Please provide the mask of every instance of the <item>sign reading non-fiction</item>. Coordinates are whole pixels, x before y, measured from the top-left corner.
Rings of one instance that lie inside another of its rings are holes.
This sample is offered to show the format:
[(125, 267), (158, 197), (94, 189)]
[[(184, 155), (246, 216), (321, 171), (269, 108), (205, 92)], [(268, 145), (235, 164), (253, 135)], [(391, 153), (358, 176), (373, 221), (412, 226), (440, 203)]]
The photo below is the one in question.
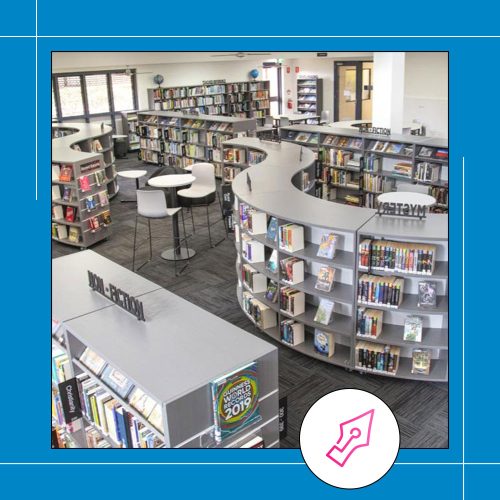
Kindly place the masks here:
[(377, 127), (361, 125), (359, 129), (361, 133), (365, 133), (381, 135), (387, 135), (387, 136), (391, 134), (391, 129), (389, 128)]
[(134, 315), (138, 320), (145, 321), (144, 310), (143, 303), (112, 284), (105, 285), (104, 281), (99, 275), (87, 270), (89, 285), (91, 289), (99, 293), (116, 304), (117, 305), (128, 312)]
[(61, 403), (66, 424), (69, 424), (82, 417), (82, 413), (78, 388), (76, 378), (72, 378), (59, 384), (58, 386), (61, 399)]
[(254, 362), (240, 369), (214, 381), (211, 384), (212, 399), (215, 431), (214, 436), (216, 442), (220, 442), (249, 425), (261, 419), (259, 411), (259, 390), (257, 376), (257, 364)]

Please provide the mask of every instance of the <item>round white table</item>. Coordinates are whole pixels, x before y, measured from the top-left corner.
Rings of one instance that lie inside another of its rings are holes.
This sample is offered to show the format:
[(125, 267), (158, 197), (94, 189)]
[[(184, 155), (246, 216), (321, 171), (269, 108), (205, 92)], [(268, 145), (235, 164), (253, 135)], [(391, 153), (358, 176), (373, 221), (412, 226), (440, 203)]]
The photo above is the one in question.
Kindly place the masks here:
[[(136, 190), (140, 189), (139, 183), (139, 179), (147, 174), (147, 170), (123, 170), (125, 171), (121, 171), (117, 172), (117, 175), (124, 178), (131, 179), (135, 179), (136, 183)], [(136, 202), (136, 198), (135, 200), (129, 199), (122, 199), (121, 202)]]
[[(170, 208), (174, 208), (178, 206), (176, 189), (175, 188), (192, 184), (196, 178), (190, 174), (171, 174), (169, 175), (163, 175), (151, 178), (148, 182), (150, 186), (169, 190), (168, 191), (170, 200)], [(174, 238), (174, 248), (168, 249), (162, 252), (161, 256), (163, 259), (171, 261), (176, 260), (186, 260), (192, 257), (196, 254), (195, 250), (190, 248), (181, 247), (178, 222), (178, 216), (176, 213), (172, 219)]]

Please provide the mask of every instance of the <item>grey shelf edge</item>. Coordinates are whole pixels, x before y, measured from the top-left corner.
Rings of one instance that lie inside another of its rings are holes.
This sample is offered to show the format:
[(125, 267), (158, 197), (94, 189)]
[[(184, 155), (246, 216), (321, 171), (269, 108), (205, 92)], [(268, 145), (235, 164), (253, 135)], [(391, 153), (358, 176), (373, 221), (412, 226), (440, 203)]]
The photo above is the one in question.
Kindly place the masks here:
[(125, 408), (127, 412), (131, 413), (135, 417), (156, 436), (165, 444), (165, 438), (163, 433), (158, 430), (143, 416), (136, 410), (132, 407), (112, 389), (108, 386), (97, 376), (82, 363), (73, 357), (72, 361), (79, 369), (85, 373), (105, 390)]

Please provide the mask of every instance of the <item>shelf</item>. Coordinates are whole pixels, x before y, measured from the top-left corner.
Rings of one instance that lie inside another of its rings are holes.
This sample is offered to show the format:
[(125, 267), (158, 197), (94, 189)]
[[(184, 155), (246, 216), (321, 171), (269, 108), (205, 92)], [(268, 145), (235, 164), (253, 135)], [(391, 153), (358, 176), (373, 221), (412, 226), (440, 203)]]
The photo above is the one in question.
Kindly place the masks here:
[(250, 265), (260, 273), (275, 281), (278, 281), (278, 272), (274, 273), (266, 268), (266, 262), (253, 263), (249, 261), (244, 257), (242, 255), (242, 260), (244, 263), (248, 263)]
[(322, 291), (315, 288), (317, 277), (308, 273), (304, 273), (304, 281), (296, 284), (290, 284), (281, 278), (280, 282), (282, 286), (289, 286), (310, 295), (322, 297), (337, 302), (350, 305), (353, 301), (353, 286), (338, 282), (334, 282), (330, 292)]
[(81, 228), (81, 222), (83, 221), (78, 221), (70, 222), (65, 219), (53, 219), (52, 217), (52, 223), (57, 223), (57, 224), (70, 226), (77, 227)]
[(446, 279), (448, 276), (448, 266), (446, 261), (436, 261), (434, 270), (433, 274), (410, 273), (406, 273), (401, 271), (383, 270), (372, 268), (367, 268), (359, 266), (358, 271), (360, 272), (382, 276), (394, 276), (425, 279)]
[(352, 337), (354, 327), (352, 318), (348, 316), (335, 313), (332, 314), (331, 321), (328, 325), (326, 325), (313, 321), (317, 311), (317, 306), (306, 303), (305, 313), (296, 316), (292, 316), (281, 310), (281, 316), (293, 319), (299, 322), (312, 327), (317, 328), (326, 332), (331, 332), (346, 336)]
[(119, 403), (124, 407), (126, 411), (134, 416), (140, 422), (145, 426), (163, 442), (165, 441), (163, 433), (156, 429), (145, 417), (132, 407), (112, 389), (108, 386), (97, 376), (82, 363), (77, 359), (73, 358), (72, 361), (80, 370), (87, 374), (90, 378), (96, 382), (105, 390)]
[(382, 330), (378, 338), (357, 335), (356, 340), (364, 340), (375, 343), (382, 344), (387, 344), (395, 346), (418, 348), (418, 347), (434, 349), (441, 349), (448, 350), (448, 329), (428, 328), (423, 328), (422, 337), (422, 342), (403, 341), (404, 325), (396, 325), (383, 323)]
[(396, 312), (425, 314), (434, 315), (442, 315), (448, 313), (447, 302), (447, 297), (441, 296), (437, 296), (437, 304), (436, 308), (421, 308), (417, 306), (418, 300), (418, 295), (414, 294), (404, 294), (402, 303), (398, 308), (377, 304), (366, 304), (358, 301), (358, 306), (378, 309)]
[(68, 239), (62, 239), (56, 238), (52, 236), (52, 240), (57, 241), (57, 242), (81, 248), (85, 248), (83, 242), (73, 242)]
[(80, 205), (81, 204), (77, 201), (73, 202), (65, 201), (61, 199), (52, 199), (52, 204), (56, 204), (61, 205), (70, 206), (78, 208)]
[(122, 448), (121, 443), (120, 445), (117, 443), (96, 424), (83, 412), (82, 411), (82, 416), (83, 420), (85, 420), (87, 426), (90, 426), (99, 433), (100, 436), (109, 444), (111, 448)]
[(358, 173), (361, 173), (361, 167), (349, 166), (343, 166), (331, 165), (323, 164), (323, 167), (332, 168), (338, 170), (343, 170), (350, 171)]
[(337, 250), (334, 259), (329, 259), (322, 257), (318, 257), (317, 253), (319, 249), (319, 245), (305, 241), (305, 248), (294, 252), (290, 252), (280, 248), (278, 252), (309, 261), (312, 261), (327, 265), (334, 268), (354, 269), (354, 253), (341, 250)]
[(446, 164), (446, 166), (449, 162), (449, 159), (431, 158), (427, 157), (415, 156), (415, 160), (419, 162), (436, 163)]

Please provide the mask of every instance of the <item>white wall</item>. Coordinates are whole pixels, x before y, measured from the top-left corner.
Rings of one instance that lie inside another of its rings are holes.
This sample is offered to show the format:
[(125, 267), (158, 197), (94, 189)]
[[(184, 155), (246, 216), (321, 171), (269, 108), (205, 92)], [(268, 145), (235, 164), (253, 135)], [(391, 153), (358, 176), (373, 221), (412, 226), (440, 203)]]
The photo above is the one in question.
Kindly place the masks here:
[(404, 122), (409, 123), (416, 120), (426, 126), (426, 135), (448, 137), (448, 53), (444, 52), (406, 52), (405, 77), (404, 114)]

